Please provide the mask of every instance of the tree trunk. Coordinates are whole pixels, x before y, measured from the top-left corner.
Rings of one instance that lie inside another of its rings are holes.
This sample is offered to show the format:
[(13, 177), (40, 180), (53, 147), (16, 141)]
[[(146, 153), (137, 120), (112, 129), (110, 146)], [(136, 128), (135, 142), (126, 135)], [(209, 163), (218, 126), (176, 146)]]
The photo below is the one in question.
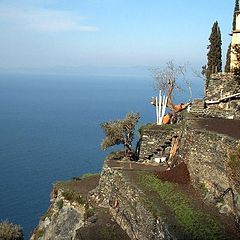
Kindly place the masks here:
[(174, 84), (172, 81), (169, 85), (169, 88), (167, 94), (167, 105), (169, 109), (175, 113), (176, 112), (175, 107), (175, 106), (172, 101), (172, 93), (174, 88)]

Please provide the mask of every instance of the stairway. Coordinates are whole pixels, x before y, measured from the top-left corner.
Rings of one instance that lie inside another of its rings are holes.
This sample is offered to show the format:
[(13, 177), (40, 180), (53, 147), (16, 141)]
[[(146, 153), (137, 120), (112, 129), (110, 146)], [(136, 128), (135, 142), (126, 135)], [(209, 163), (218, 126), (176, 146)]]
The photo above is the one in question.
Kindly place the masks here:
[(201, 99), (197, 99), (193, 101), (190, 112), (191, 113), (194, 115), (203, 115), (205, 112), (204, 101)]

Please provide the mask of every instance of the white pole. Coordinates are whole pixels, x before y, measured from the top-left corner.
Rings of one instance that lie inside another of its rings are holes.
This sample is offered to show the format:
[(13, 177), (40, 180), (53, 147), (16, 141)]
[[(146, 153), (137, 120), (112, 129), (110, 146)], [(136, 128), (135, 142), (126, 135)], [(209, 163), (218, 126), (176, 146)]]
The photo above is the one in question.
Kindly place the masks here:
[(159, 122), (160, 120), (160, 125), (162, 125), (163, 116), (163, 112), (164, 108), (165, 97), (163, 95), (162, 107), (161, 112), (161, 116)]
[(158, 124), (161, 125), (161, 119), (162, 105), (162, 98), (161, 89), (159, 92), (159, 102), (158, 117)]
[(156, 96), (156, 112), (157, 122), (157, 126), (158, 124), (158, 98)]
[(167, 99), (166, 95), (165, 97), (164, 95), (164, 99), (162, 113), (161, 123), (162, 125), (162, 121), (166, 111)]

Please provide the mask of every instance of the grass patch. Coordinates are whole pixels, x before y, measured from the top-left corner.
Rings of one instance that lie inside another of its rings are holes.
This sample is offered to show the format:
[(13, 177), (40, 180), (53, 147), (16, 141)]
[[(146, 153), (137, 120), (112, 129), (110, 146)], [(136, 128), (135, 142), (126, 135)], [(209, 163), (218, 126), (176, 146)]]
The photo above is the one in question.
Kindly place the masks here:
[(98, 176), (101, 174), (99, 173), (86, 173), (82, 175), (81, 178), (84, 179), (92, 177)]
[(118, 240), (120, 239), (116, 234), (113, 229), (106, 227), (103, 226), (100, 230), (99, 228), (99, 234), (101, 238), (101, 239), (108, 240)]
[(153, 125), (155, 124), (149, 123), (145, 125), (141, 125), (138, 130), (140, 135), (141, 136), (142, 136), (144, 131), (147, 130), (151, 129), (151, 128), (156, 125)]
[(35, 234), (35, 238), (33, 239), (37, 239), (36, 240), (44, 236), (45, 230), (46, 229), (41, 229), (37, 230)]
[(152, 175), (144, 174), (140, 174), (140, 181), (143, 187), (148, 191), (155, 192), (159, 196), (162, 201), (170, 210), (174, 214), (175, 218), (178, 223), (182, 228), (186, 234), (190, 235), (191, 239), (225, 239), (225, 233), (223, 225), (219, 222), (217, 218), (207, 213), (202, 210), (196, 208), (191, 201), (185, 194), (178, 190), (177, 191), (176, 185), (168, 182), (161, 182), (159, 179)]
[(229, 160), (228, 162), (231, 169), (236, 170), (234, 169), (239, 169), (240, 167), (240, 147), (238, 147), (238, 149), (234, 151), (230, 151), (228, 155)]
[(79, 193), (76, 192), (71, 190), (65, 190), (62, 194), (63, 197), (67, 200), (71, 202), (75, 202), (74, 201), (80, 204), (84, 204), (85, 202)]
[(138, 130), (140, 134), (141, 137), (144, 133), (144, 131), (159, 131), (157, 130), (170, 131), (176, 129), (181, 128), (182, 124), (178, 123), (179, 124), (167, 124), (159, 125), (148, 123), (148, 124), (140, 126), (139, 130)]

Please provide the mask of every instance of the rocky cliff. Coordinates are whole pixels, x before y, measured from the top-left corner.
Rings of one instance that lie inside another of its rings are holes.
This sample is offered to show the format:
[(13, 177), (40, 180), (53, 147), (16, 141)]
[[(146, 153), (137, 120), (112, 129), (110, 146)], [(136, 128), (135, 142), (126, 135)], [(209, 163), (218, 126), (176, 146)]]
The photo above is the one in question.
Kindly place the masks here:
[[(196, 119), (189, 116), (184, 122), (173, 127), (164, 127), (148, 126), (142, 129), (142, 144), (140, 150), (140, 162), (121, 161), (121, 154), (110, 154), (105, 162), (100, 176), (91, 176), (56, 184), (52, 193), (51, 205), (47, 212), (40, 221), (31, 238), (32, 240), (55, 239), (139, 239), (143, 240), (152, 239), (240, 239), (238, 228), (240, 212), (239, 185), (240, 156), (239, 141), (240, 137), (238, 133), (227, 134), (225, 131), (228, 124), (232, 124), (231, 120), (222, 120), (223, 128), (213, 129), (208, 129), (210, 125), (207, 119)], [(171, 160), (171, 164), (166, 161), (159, 164), (154, 160), (164, 157), (168, 159), (172, 151), (172, 147), (176, 145), (176, 138), (178, 147), (176, 155)], [(239, 130), (237, 123), (233, 125)]]

